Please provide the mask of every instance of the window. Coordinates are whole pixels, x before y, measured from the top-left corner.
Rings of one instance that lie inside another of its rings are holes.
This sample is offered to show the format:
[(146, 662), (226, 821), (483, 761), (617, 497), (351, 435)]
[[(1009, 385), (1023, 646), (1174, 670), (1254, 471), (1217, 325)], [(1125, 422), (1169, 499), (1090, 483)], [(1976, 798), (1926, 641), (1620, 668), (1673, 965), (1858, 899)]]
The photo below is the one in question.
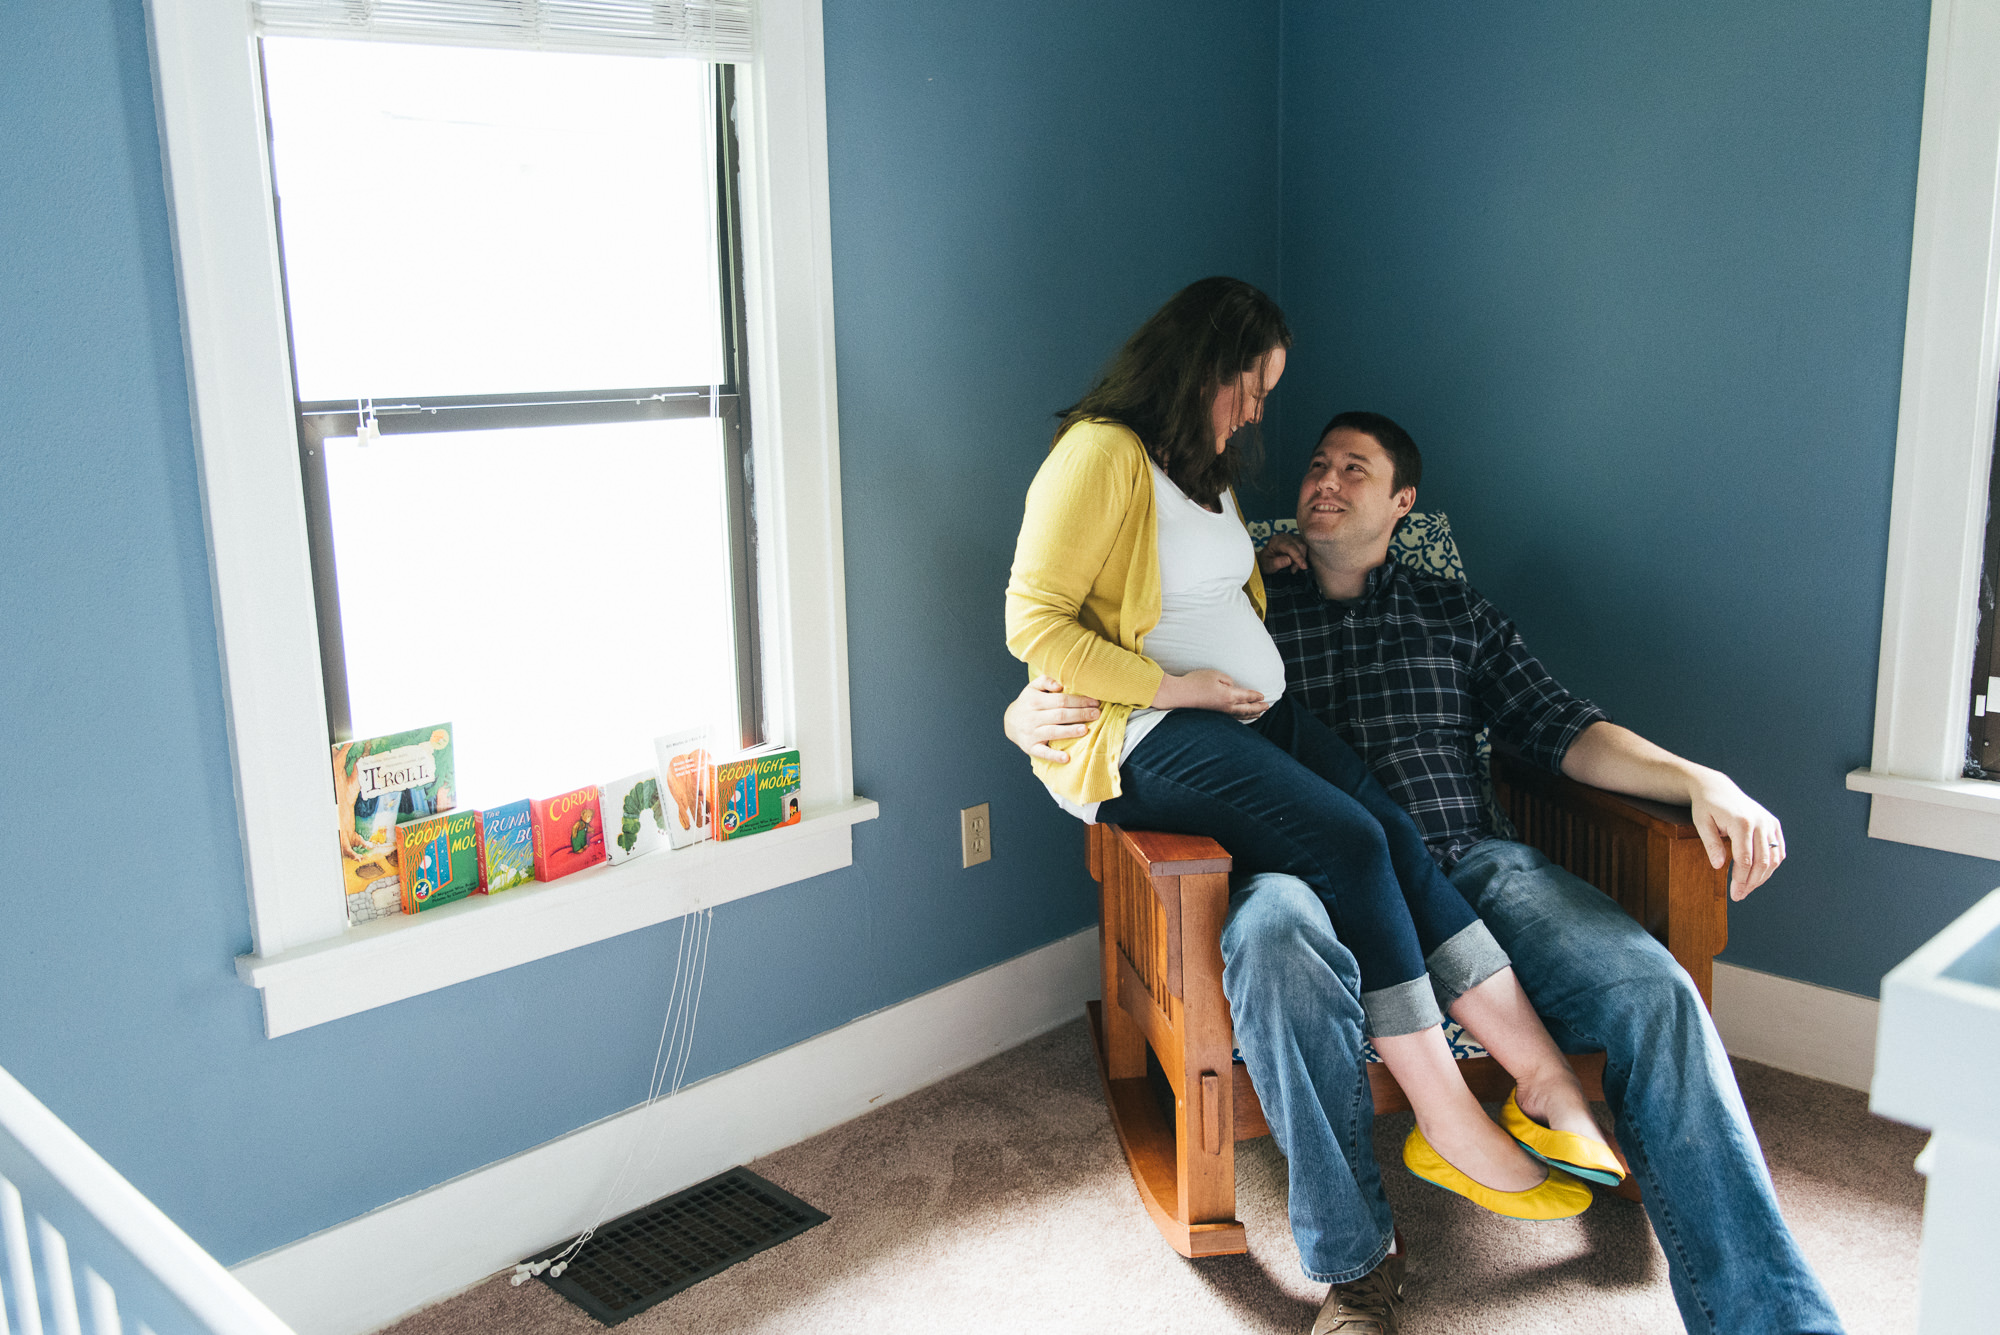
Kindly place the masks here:
[(730, 743), (761, 739), (755, 588), (750, 571), (739, 273), (730, 67), (689, 60), (272, 36), (261, 44), (330, 741), (453, 724), (460, 806), (489, 807), (530, 794), (553, 794), (651, 766), (651, 737), (701, 724)]
[[(730, 377), (671, 372), (616, 385), (516, 376), (509, 384), (364, 384), (351, 378), (320, 399), (302, 376), (295, 399), (260, 65), (260, 36), (288, 35), (288, 17), (257, 32), (248, 7), (197, 0), (152, 0), (148, 12), (254, 941), (237, 971), (263, 995), (267, 1034), (276, 1035), (585, 944), (851, 863), (851, 824), (874, 815), (874, 805), (853, 795), (848, 727), (822, 62), (817, 0), (774, 0), (684, 8), (679, 0), (598, 0), (523, 7), (484, 0), (441, 0), (409, 11), (464, 10), (540, 18), (539, 49), (572, 52), (629, 50), (588, 25), (611, 10), (640, 13), (644, 41), (687, 46), (688, 13), (739, 12), (720, 58), (731, 67), (742, 249), (740, 347), (744, 465), (756, 488), (743, 499), (743, 598), (756, 606), (754, 660), (766, 733), (802, 749), (805, 821), (756, 839), (665, 854), (420, 915), (346, 928), (328, 814), (334, 801), (326, 741), (333, 685), (321, 661), (298, 417), (353, 392), (363, 401), (339, 406), (361, 427), (372, 408), (381, 441), (338, 445), (341, 412), (324, 418), (328, 488), (367, 489), (372, 470), (418, 444), (441, 451), (432, 464), (448, 473), (447, 453), (513, 433), (545, 441), (544, 429), (654, 437), (619, 449), (725, 458), (720, 446), (660, 443), (679, 428), (716, 433), (725, 416), (714, 401), (694, 417), (527, 427), (488, 419), (474, 431), (400, 432), (382, 396), (429, 395), (432, 414), (550, 410), (534, 396), (707, 387), (713, 401)], [(369, 207), (392, 207), (401, 182), (371, 182)], [(261, 0), (265, 15), (317, 8), (315, 0)], [(329, 4), (340, 15), (404, 9)], [(520, 36), (494, 29), (481, 42), (505, 47)], [(529, 359), (537, 374), (558, 375), (550, 359)], [(357, 586), (386, 577), (356, 570)]]
[(2000, 364), (2000, 85), (2000, 8), (1960, 0), (1939, 0), (1932, 6), (1874, 737), (1870, 766), (1847, 775), (1847, 787), (1870, 794), (1869, 833), (1874, 836), (2000, 860), (2000, 785), (1964, 778), (1967, 720), (1975, 704), (1971, 680)]

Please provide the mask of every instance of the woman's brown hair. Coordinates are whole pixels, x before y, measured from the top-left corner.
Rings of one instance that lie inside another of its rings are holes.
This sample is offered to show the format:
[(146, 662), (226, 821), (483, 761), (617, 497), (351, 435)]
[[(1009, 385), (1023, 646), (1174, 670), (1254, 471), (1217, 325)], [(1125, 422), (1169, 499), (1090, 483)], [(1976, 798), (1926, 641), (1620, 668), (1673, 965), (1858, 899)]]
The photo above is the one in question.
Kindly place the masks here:
[(1207, 506), (1261, 462), (1261, 436), (1255, 423), (1247, 423), (1218, 455), (1210, 411), (1218, 391), (1260, 365), (1274, 348), (1289, 348), (1293, 339), (1278, 305), (1256, 287), (1231, 277), (1212, 277), (1195, 282), (1174, 295), (1129, 338), (1080, 401), (1060, 411), (1055, 440), (1079, 421), (1103, 418), (1127, 426), (1137, 434), (1153, 459), (1187, 496)]

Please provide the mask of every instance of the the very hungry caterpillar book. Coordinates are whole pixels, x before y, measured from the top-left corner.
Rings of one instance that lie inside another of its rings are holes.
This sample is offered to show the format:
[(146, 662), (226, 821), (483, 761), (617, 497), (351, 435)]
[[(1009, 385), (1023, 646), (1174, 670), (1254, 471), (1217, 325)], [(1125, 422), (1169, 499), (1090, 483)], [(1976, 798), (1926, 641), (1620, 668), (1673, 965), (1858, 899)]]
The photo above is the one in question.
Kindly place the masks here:
[(530, 801), (536, 878), (547, 882), (606, 861), (605, 838), (600, 806), (600, 790), (593, 785), (548, 799)]
[(396, 830), (403, 912), (414, 913), (467, 897), (479, 883), (480, 812), (464, 811), (419, 818), (403, 823)]
[(660, 845), (666, 832), (666, 822), (658, 771), (648, 770), (601, 785), (600, 806), (606, 821), (606, 852), (608, 861), (617, 864), (652, 851)]
[(478, 893), (493, 893), (535, 880), (531, 803), (524, 799), (481, 812), (481, 867)]
[(395, 828), (399, 822), (431, 815), (456, 807), (451, 725), (442, 725), (336, 744), (331, 751), (336, 797), (344, 892), (350, 924), (403, 912)]

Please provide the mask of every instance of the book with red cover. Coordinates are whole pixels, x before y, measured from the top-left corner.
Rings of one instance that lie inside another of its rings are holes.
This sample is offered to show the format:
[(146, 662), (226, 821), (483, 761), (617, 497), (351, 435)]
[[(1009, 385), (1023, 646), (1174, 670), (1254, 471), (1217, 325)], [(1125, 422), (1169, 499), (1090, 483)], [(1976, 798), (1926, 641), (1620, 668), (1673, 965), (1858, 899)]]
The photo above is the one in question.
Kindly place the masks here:
[(535, 878), (547, 882), (606, 861), (606, 853), (598, 787), (592, 785), (555, 797), (531, 801)]

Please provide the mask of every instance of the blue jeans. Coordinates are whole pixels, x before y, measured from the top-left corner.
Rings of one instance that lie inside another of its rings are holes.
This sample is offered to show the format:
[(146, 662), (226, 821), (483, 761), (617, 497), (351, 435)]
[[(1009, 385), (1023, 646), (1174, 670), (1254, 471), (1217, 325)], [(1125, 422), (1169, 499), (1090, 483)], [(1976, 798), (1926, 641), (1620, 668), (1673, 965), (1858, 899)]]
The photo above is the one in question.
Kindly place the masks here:
[[(1607, 897), (1524, 845), (1491, 839), (1472, 848), (1449, 877), (1510, 956), (1521, 985), (1563, 1051), (1606, 1051), (1604, 1086), (1616, 1129), (1669, 1265), (1671, 1287), (1688, 1332), (1828, 1334), (1842, 1326), (1783, 1220), (1722, 1044), (1692, 982), (1668, 952)], [(1369, 1273), (1389, 1250), (1393, 1225), (1373, 1151), (1371, 1102), (1362, 1054), (1358, 970), (1312, 891), (1291, 877), (1262, 875), (1238, 882), (1222, 939), (1224, 977), (1237, 1043), (1289, 1168), (1291, 1221), (1308, 1276), (1341, 1283)]]
[(1409, 816), (1393, 801), (1349, 745), (1308, 712), (1285, 697), (1250, 725), (1213, 711), (1172, 710), (1134, 749), (1121, 766), (1121, 794), (1100, 804), (1097, 818), (1129, 828), (1206, 835), (1223, 843), (1241, 872), (1287, 872), (1310, 885), (1360, 967), (1360, 1003), (1372, 1034), (1394, 1036), (1432, 1028), (1461, 993), (1507, 966), (1507, 958), (1461, 896), (1439, 871)]

